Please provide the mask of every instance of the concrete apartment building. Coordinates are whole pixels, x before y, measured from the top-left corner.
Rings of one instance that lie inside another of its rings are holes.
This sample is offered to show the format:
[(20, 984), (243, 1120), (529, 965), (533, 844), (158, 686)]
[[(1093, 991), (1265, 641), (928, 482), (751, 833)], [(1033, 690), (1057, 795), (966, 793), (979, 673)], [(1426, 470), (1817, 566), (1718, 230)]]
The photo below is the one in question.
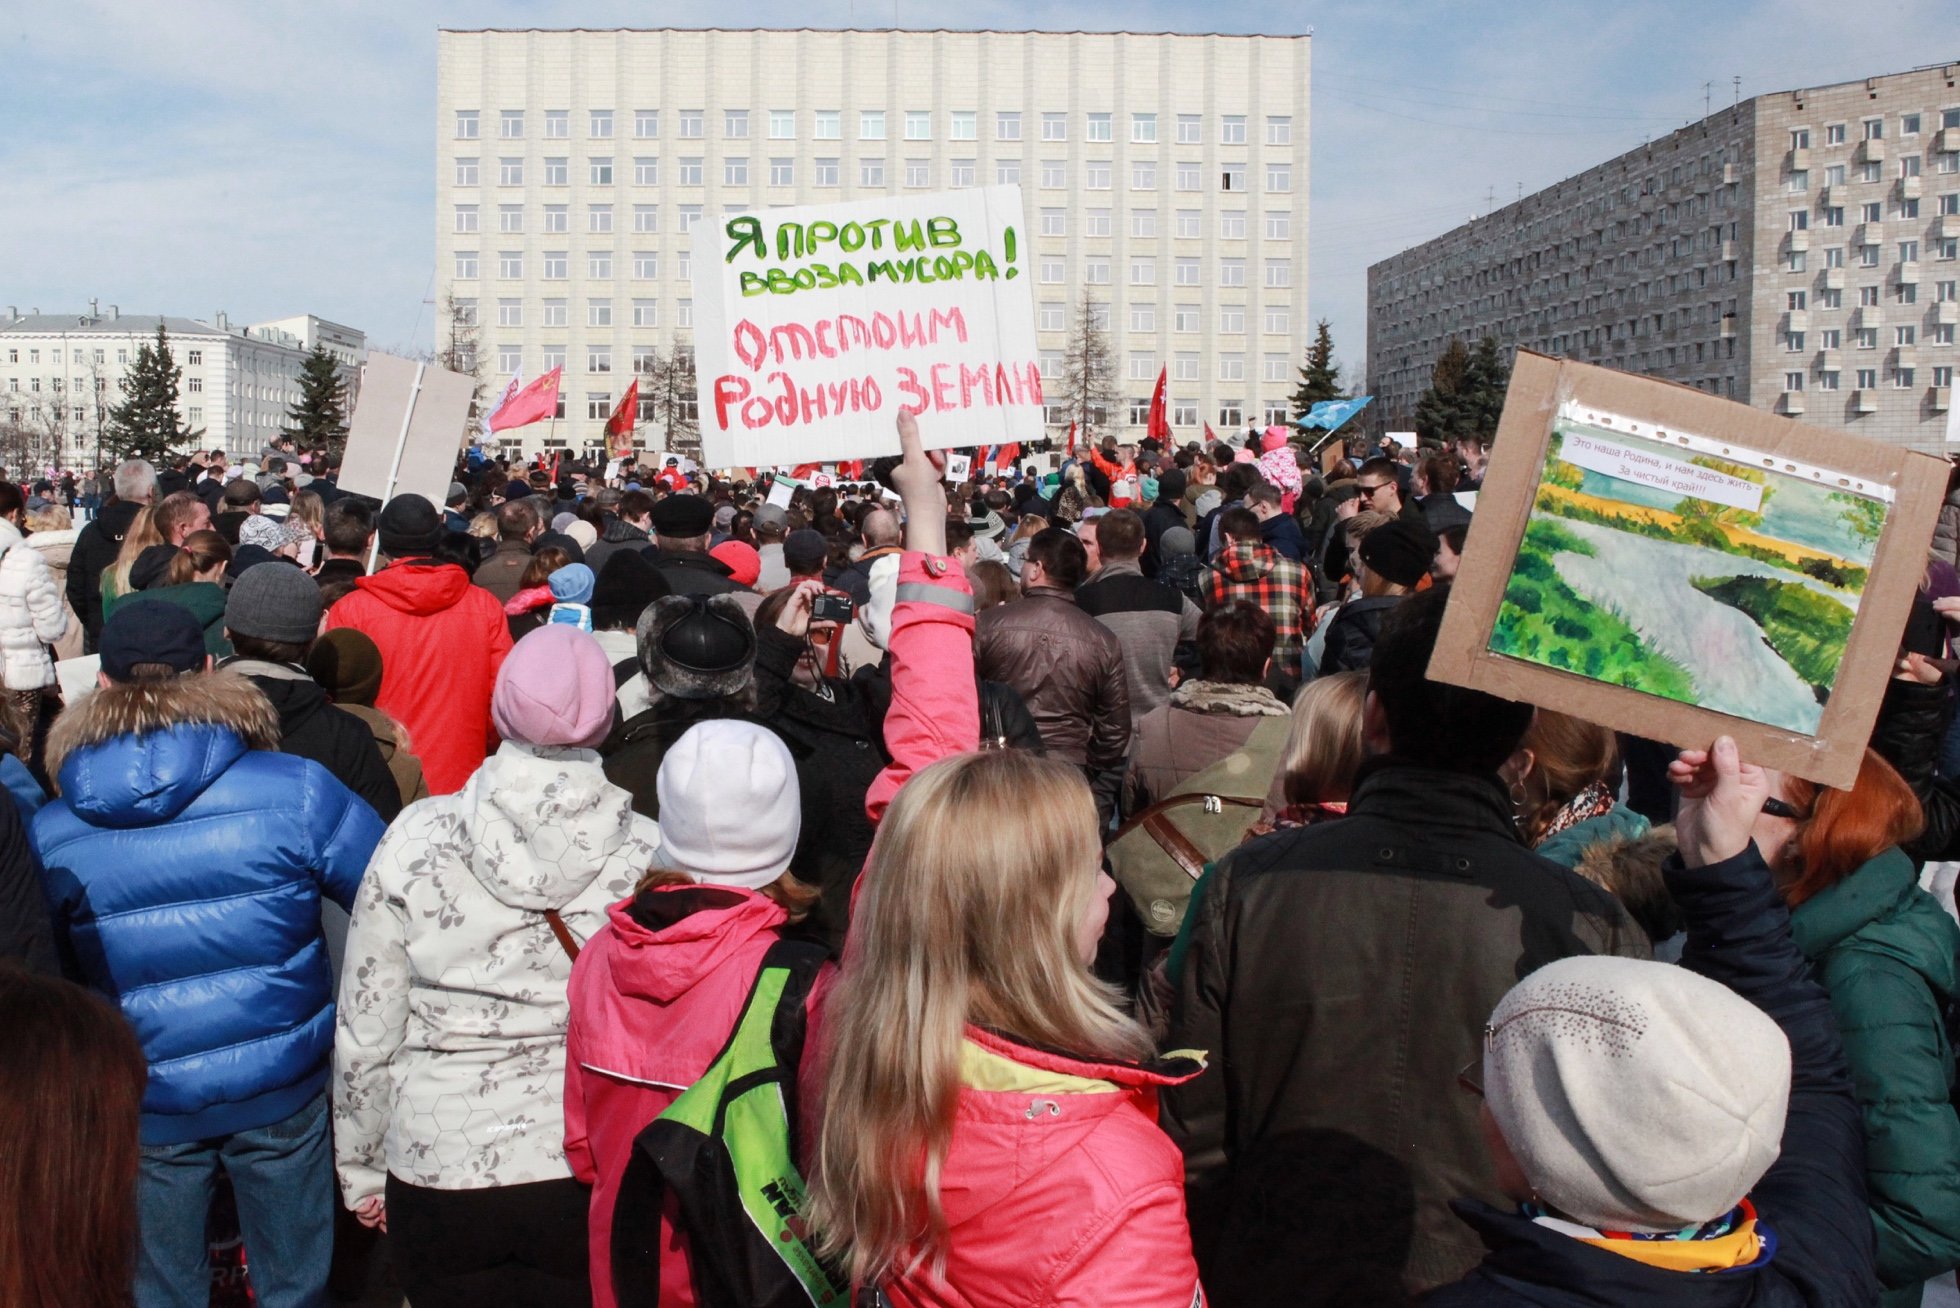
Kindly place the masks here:
[(1448, 339), (1494, 336), (1507, 350), (1519, 346), (1668, 379), (1821, 425), (1920, 449), (1944, 450), (1960, 320), (1960, 62), (1856, 81), (1756, 96), (1370, 267), (1368, 380), (1387, 428), (1412, 428), (1417, 402)]
[[(1171, 416), (1181, 435), (1284, 416), (1305, 325), (1310, 37), (913, 31), (443, 31), (439, 39), (437, 201), (438, 304), (472, 317), (486, 395), (519, 370), (527, 380), (563, 364), (560, 421), (512, 434), (525, 447), (599, 445), (605, 417), (649, 352), (689, 344), (693, 319), (690, 263), (696, 231), (726, 213), (1001, 183), (1023, 187), (1044, 376), (1059, 377), (1072, 311), (1087, 292), (1105, 317), (1120, 390), (1110, 429), (1141, 429), (1159, 368), (1169, 367)], [(642, 429), (642, 448), (658, 448), (663, 433)], [(449, 345), (447, 313), (440, 315), (438, 347)]]
[(36, 461), (79, 467), (92, 463), (100, 430), (123, 397), (120, 382), (142, 346), (153, 341), (160, 322), (168, 334), (175, 363), (182, 369), (178, 407), (185, 426), (203, 432), (197, 444), (252, 456), (285, 425), (288, 407), (298, 398), (301, 365), (315, 343), (323, 344), (342, 361), (343, 375), (351, 379), (366, 355), (362, 332), (309, 314), (250, 326), (233, 326), (223, 311), (208, 322), (185, 317), (126, 314), (93, 301), (85, 313), (48, 314), (9, 306), (0, 317), (0, 414), (17, 450), (31, 453)]

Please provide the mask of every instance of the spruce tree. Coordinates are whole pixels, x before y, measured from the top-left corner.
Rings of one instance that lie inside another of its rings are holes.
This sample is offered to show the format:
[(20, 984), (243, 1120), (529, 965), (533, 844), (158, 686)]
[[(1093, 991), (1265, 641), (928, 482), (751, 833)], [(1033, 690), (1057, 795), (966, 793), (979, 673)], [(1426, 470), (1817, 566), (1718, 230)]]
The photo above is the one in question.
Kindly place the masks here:
[(1464, 434), (1463, 392), (1469, 365), (1469, 352), (1459, 338), (1452, 337), (1434, 366), (1431, 386), (1419, 399), (1416, 411), (1416, 424), (1421, 437), (1446, 444), (1453, 443), (1459, 434)]
[(114, 408), (102, 436), (103, 452), (118, 461), (142, 457), (156, 463), (192, 434), (179, 423), (177, 404), (181, 369), (175, 364), (165, 328), (159, 324), (155, 340), (140, 347), (135, 361), (119, 383), (126, 400)]
[(1508, 383), (1509, 372), (1496, 339), (1487, 335), (1481, 339), (1468, 357), (1460, 393), (1459, 415), (1461, 434), (1478, 436), (1486, 446), (1493, 441), (1500, 419)]
[(1297, 418), (1304, 418), (1316, 403), (1345, 397), (1339, 382), (1338, 370), (1333, 360), (1333, 348), (1329, 323), (1324, 318), (1319, 321), (1315, 340), (1306, 353), (1305, 366), (1300, 369), (1301, 380), (1290, 400)]
[(339, 374), (337, 362), (324, 346), (316, 345), (303, 362), (299, 379), (299, 397), (289, 408), (284, 434), (293, 437), (299, 449), (314, 449), (339, 444), (346, 435), (345, 386)]

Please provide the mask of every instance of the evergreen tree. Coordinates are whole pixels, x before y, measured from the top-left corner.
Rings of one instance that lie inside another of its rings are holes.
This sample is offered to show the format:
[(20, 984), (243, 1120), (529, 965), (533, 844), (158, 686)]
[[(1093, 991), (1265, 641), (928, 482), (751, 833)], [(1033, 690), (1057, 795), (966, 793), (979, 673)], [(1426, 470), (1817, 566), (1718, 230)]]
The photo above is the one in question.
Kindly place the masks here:
[(192, 434), (179, 423), (177, 405), (181, 369), (175, 364), (165, 329), (160, 322), (154, 342), (142, 344), (135, 361), (119, 383), (126, 399), (114, 408), (102, 437), (103, 453), (117, 461), (142, 457), (156, 463)]
[(1433, 367), (1431, 387), (1418, 400), (1415, 422), (1421, 437), (1446, 444), (1455, 440), (1462, 427), (1462, 393), (1469, 362), (1469, 353), (1460, 339), (1452, 337)]
[(1334, 362), (1330, 328), (1327, 320), (1323, 318), (1318, 325), (1316, 337), (1306, 354), (1305, 366), (1300, 369), (1301, 380), (1290, 400), (1297, 418), (1304, 418), (1315, 404), (1323, 401), (1347, 398), (1339, 383), (1339, 371)]
[(289, 408), (284, 434), (293, 437), (299, 449), (314, 449), (340, 444), (346, 433), (345, 386), (339, 375), (337, 362), (324, 346), (317, 344), (303, 363), (299, 379), (300, 391), (298, 398)]
[(1088, 443), (1095, 428), (1107, 424), (1109, 412), (1117, 400), (1116, 367), (1102, 319), (1091, 296), (1086, 291), (1077, 312), (1055, 394), (1063, 413), (1063, 422), (1078, 424), (1078, 440)]
[(1496, 339), (1486, 334), (1469, 355), (1460, 392), (1460, 418), (1463, 434), (1478, 436), (1486, 446), (1492, 443), (1499, 423), (1508, 384), (1509, 370)]

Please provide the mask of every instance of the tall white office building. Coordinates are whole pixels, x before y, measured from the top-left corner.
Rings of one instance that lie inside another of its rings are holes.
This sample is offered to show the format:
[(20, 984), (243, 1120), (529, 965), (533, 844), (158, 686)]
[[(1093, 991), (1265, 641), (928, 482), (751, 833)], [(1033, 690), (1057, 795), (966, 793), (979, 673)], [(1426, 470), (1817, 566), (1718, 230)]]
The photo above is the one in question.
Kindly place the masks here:
[[(438, 302), (475, 321), (462, 335), (477, 350), (486, 390), (563, 365), (561, 420), (517, 433), (524, 445), (596, 446), (607, 413), (651, 352), (690, 343), (693, 309), (694, 234), (721, 213), (1003, 183), (1023, 187), (1044, 374), (1058, 376), (1074, 309), (1086, 293), (1105, 317), (1120, 386), (1109, 429), (1141, 429), (1159, 368), (1168, 367), (1171, 419), (1180, 437), (1284, 418), (1306, 332), (1309, 36), (860, 31), (528, 31), (443, 31), (439, 44), (437, 218)], [(449, 346), (450, 314), (440, 315), (438, 347)]]

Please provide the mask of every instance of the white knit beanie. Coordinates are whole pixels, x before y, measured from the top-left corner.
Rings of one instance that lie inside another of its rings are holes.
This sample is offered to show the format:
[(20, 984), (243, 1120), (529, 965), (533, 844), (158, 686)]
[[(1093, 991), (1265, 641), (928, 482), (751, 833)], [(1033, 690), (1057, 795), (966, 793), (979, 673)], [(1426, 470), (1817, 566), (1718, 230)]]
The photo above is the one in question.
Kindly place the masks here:
[(716, 719), (700, 722), (684, 733), (665, 755), (656, 780), (662, 868), (686, 873), (705, 884), (757, 890), (772, 884), (787, 868), (800, 834), (800, 793), (794, 763), (783, 742), (767, 729), (745, 721)]
[(1676, 965), (1588, 955), (1550, 963), (1512, 988), (1491, 1016), (1484, 1057), (1486, 1103), (1514, 1157), (1542, 1200), (1566, 1217), (1602, 1228), (1661, 1234), (1710, 1221), (1734, 1208), (1778, 1157), (1791, 1084), (1791, 1054), (1783, 1031), (1762, 1010), (1719, 983)]

